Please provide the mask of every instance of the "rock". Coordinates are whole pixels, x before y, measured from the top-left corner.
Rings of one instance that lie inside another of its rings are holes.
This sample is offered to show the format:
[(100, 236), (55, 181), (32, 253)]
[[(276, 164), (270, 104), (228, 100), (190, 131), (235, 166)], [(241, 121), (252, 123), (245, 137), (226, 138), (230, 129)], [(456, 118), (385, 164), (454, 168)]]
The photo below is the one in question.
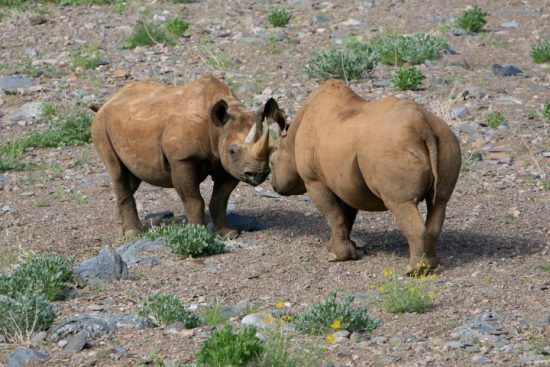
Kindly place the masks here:
[(127, 70), (116, 70), (113, 75), (116, 78), (122, 79), (122, 78), (126, 79), (127, 78), (131, 75), (131, 72)]
[(64, 351), (66, 351), (72, 353), (77, 353), (81, 351), (85, 346), (87, 342), (87, 336), (86, 331), (81, 331), (73, 336), (69, 339), (67, 344), (63, 347)]
[(456, 37), (461, 36), (463, 36), (467, 34), (467, 31), (463, 30), (465, 29), (457, 28), (452, 28), (449, 32), (449, 34)]
[(464, 343), (463, 343), (459, 341), (454, 341), (446, 344), (447, 348), (450, 349), (459, 349), (465, 346)]
[(85, 178), (87, 177), (80, 179), (80, 183), (86, 186), (95, 186), (96, 184), (95, 180), (94, 180), (90, 178)]
[(10, 354), (7, 363), (7, 367), (20, 367), (24, 366), (29, 363), (35, 361), (43, 361), (49, 358), (48, 356), (40, 351), (29, 348), (18, 348), (16, 351)]
[(350, 332), (346, 330), (340, 330), (338, 331), (337, 331), (332, 334), (336, 339), (341, 338), (348, 338), (350, 336)]
[(500, 164), (506, 164), (511, 163), (513, 159), (510, 154), (511, 153), (501, 152), (492, 152), (487, 155), (487, 159), (489, 163)]
[(258, 313), (253, 313), (246, 316), (242, 319), (241, 323), (244, 325), (254, 326), (259, 329), (264, 329), (271, 328), (277, 326), (281, 326), (284, 331), (290, 331), (294, 330), (293, 324), (278, 322), (270, 313), (260, 312)]
[(33, 26), (40, 25), (46, 23), (48, 20), (45, 16), (33, 14), (28, 17), (30, 25)]
[(341, 25), (346, 26), (357, 26), (361, 24), (362, 23), (358, 20), (354, 19), (349, 18), (351, 19), (349, 19), (345, 21), (340, 23)]
[(454, 120), (464, 115), (468, 112), (468, 108), (466, 107), (460, 107), (451, 111), (450, 116), (451, 119)]
[(83, 261), (76, 271), (77, 276), (82, 283), (84, 284), (96, 286), (109, 282), (128, 278), (127, 264), (122, 259), (121, 254), (109, 247), (107, 248), (103, 248), (96, 257)]
[(353, 332), (349, 337), (350, 341), (354, 343), (360, 343), (360, 342), (368, 340), (368, 335), (364, 334), (365, 333)]
[(113, 324), (117, 327), (136, 327), (140, 329), (151, 328), (156, 326), (154, 322), (151, 319), (144, 317), (132, 314), (125, 315), (118, 315), (110, 316), (109, 318)]
[(165, 246), (164, 241), (159, 239), (154, 241), (147, 240), (143, 240), (135, 242), (130, 242), (122, 245), (117, 248), (116, 251), (121, 257), (123, 262), (126, 263), (127, 268), (130, 269), (136, 266), (143, 265), (151, 266), (158, 264), (159, 261), (157, 256), (152, 256), (141, 258), (138, 254), (142, 252), (161, 248)]
[(0, 209), (1, 210), (3, 214), (11, 214), (15, 212), (14, 208), (10, 205), (8, 204), (4, 204)]
[(43, 117), (42, 105), (43, 106), (42, 102), (38, 102), (29, 102), (25, 104), (19, 108), (12, 111), (8, 119), (13, 123), (19, 123), (22, 121), (28, 124), (29, 122), (31, 123)]
[(52, 328), (50, 335), (47, 339), (55, 342), (70, 335), (74, 335), (83, 332), (86, 334), (87, 338), (98, 337), (104, 334), (114, 332), (117, 328), (115, 323), (110, 318), (103, 315), (88, 314), (69, 318), (62, 321)]
[(279, 193), (268, 191), (264, 192), (261, 192), (260, 195), (261, 197), (274, 198), (281, 198), (281, 195), (277, 194)]
[(8, 182), (8, 180), (5, 176), (0, 174), (0, 190), (3, 190), (6, 186)]
[(472, 357), (472, 362), (476, 364), (486, 364), (490, 362), (490, 361), (488, 358), (481, 354), (478, 354)]
[(507, 64), (502, 66), (498, 64), (493, 64), (490, 69), (493, 74), (497, 76), (513, 76), (523, 74), (523, 71), (514, 65), (512, 64)]
[(147, 214), (144, 219), (145, 224), (147, 224), (151, 226), (156, 226), (167, 223), (167, 220), (173, 218), (175, 214), (171, 211), (160, 211), (162, 212), (151, 213)]
[(518, 28), (519, 24), (515, 21), (511, 21), (509, 22), (505, 22), (501, 23), (501, 27), (505, 28), (506, 29), (514, 29)]
[[(540, 359), (533, 355), (525, 355), (527, 356), (523, 356), (518, 359), (518, 363), (521, 365), (525, 365), (532, 364), (538, 360), (538, 359)], [(541, 358), (540, 358), (541, 360), (543, 359)]]
[(33, 79), (26, 77), (10, 76), (12, 77), (8, 77), (0, 78), (0, 88), (8, 92), (12, 92), (13, 93), (17, 92), (17, 89), (24, 89), (29, 87), (35, 84), (35, 82)]
[(36, 346), (40, 345), (46, 338), (47, 336), (47, 332), (43, 331), (42, 331), (40, 332), (39, 332), (32, 337), (30, 341), (31, 345)]

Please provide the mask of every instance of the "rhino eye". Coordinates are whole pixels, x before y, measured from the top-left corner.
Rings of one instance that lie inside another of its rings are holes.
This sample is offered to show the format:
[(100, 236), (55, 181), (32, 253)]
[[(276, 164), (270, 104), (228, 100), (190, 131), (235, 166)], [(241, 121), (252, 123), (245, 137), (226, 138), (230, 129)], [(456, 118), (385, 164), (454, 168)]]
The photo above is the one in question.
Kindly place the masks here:
[(230, 147), (229, 150), (229, 154), (231, 155), (235, 155), (237, 152), (237, 148), (235, 147)]

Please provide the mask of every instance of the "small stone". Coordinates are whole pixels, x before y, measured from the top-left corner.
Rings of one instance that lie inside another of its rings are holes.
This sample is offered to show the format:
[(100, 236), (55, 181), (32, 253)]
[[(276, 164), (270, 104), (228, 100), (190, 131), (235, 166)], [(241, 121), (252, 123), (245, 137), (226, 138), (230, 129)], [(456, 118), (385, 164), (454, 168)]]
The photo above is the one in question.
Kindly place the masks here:
[(242, 319), (241, 323), (244, 325), (254, 326), (259, 329), (265, 329), (277, 326), (281, 326), (283, 330), (289, 331), (294, 329), (292, 325), (288, 323), (281, 323), (276, 320), (270, 313), (260, 312), (258, 313), (253, 313), (246, 316)]
[(451, 110), (450, 118), (453, 120), (457, 119), (462, 116), (466, 114), (468, 112), (468, 108), (466, 107), (461, 107), (457, 108), (452, 111)]
[(110, 318), (97, 314), (86, 314), (84, 315), (69, 318), (62, 321), (52, 328), (51, 332), (48, 338), (51, 341), (58, 341), (63, 338), (80, 333), (81, 331), (85, 331), (88, 338), (94, 337), (98, 337), (106, 333), (112, 332), (116, 330), (116, 325)]
[(472, 362), (476, 364), (486, 364), (490, 362), (490, 361), (488, 358), (481, 354), (478, 354), (472, 357)]
[(122, 79), (122, 78), (126, 79), (127, 78), (131, 75), (131, 72), (127, 70), (116, 70), (113, 75), (116, 78)]
[(261, 192), (260, 195), (261, 197), (274, 198), (276, 199), (281, 198), (281, 195), (277, 194), (279, 193), (268, 191), (264, 192)]
[(510, 154), (505, 152), (492, 152), (487, 155), (487, 160), (491, 163), (507, 164), (512, 162), (512, 158)]
[(527, 356), (523, 356), (518, 359), (518, 363), (521, 365), (526, 365), (534, 363), (538, 359), (536, 356), (532, 355), (525, 355)]
[(341, 330), (334, 332), (332, 335), (336, 338), (348, 338), (350, 336), (350, 332), (346, 330)]
[(501, 23), (501, 27), (505, 28), (506, 29), (514, 29), (518, 28), (519, 24), (515, 21), (511, 21), (509, 22), (505, 22)]
[(446, 345), (448, 349), (459, 349), (463, 347), (464, 347), (464, 343), (463, 343), (459, 341), (453, 341), (446, 344)]
[(349, 19), (345, 21), (340, 23), (341, 25), (348, 26), (357, 26), (361, 24), (362, 23), (358, 20), (354, 19), (349, 18), (351, 19)]
[(3, 205), (0, 209), (1, 210), (3, 214), (9, 214), (14, 213), (15, 210), (14, 209), (11, 205), (7, 204), (5, 205)]
[(501, 65), (497, 64), (493, 64), (490, 69), (493, 74), (497, 76), (513, 76), (523, 74), (523, 71), (514, 65), (512, 64)]
[(158, 257), (155, 256), (143, 257), (139, 254), (146, 251), (161, 249), (166, 246), (163, 240), (149, 241), (151, 240), (141, 240), (136, 242), (130, 242), (122, 245), (117, 248), (116, 251), (121, 256), (122, 260), (126, 265), (128, 269), (134, 268), (136, 266), (146, 265), (147, 266), (152, 266), (158, 264)]
[[(516, 207), (510, 207), (507, 211), (507, 213), (515, 218), (518, 218), (520, 215), (521, 214), (518, 208)], [(495, 335), (499, 335), (497, 334), (492, 334)]]
[(113, 281), (128, 279), (128, 275), (127, 264), (122, 259), (121, 255), (115, 250), (109, 247), (101, 249), (97, 257), (83, 261), (76, 271), (76, 273), (80, 281), (84, 284), (96, 286)]
[(32, 337), (30, 341), (31, 345), (36, 346), (40, 345), (45, 339), (47, 336), (47, 332), (43, 331), (42, 331), (40, 332), (39, 332)]
[(68, 343), (68, 341), (64, 339), (63, 339), (59, 341), (58, 341), (57, 345), (61, 348), (64, 348)]
[(18, 348), (16, 351), (10, 354), (7, 363), (7, 367), (22, 367), (27, 364), (34, 361), (43, 361), (49, 358), (48, 356), (40, 351), (29, 348)]
[(67, 343), (63, 348), (66, 351), (72, 353), (77, 353), (81, 351), (85, 346), (87, 342), (87, 336), (85, 331), (81, 331), (75, 335), (70, 338)]
[(25, 104), (19, 108), (11, 112), (9, 119), (12, 123), (17, 123), (21, 121), (34, 121), (42, 118), (43, 114), (43, 103), (35, 101), (33, 102), (29, 102)]
[(34, 26), (43, 24), (47, 22), (49, 20), (45, 17), (40, 15), (34, 15), (34, 14), (29, 16), (29, 21), (30, 25)]
[(449, 33), (451, 33), (449, 34), (456, 37), (460, 36), (463, 36), (467, 34), (467, 33), (464, 29), (458, 28), (452, 28)]
[(29, 87), (35, 84), (35, 82), (33, 79), (26, 77), (10, 76), (12, 77), (8, 77), (0, 78), (0, 88), (7, 92), (17, 92), (17, 89), (24, 89)]
[(8, 180), (6, 177), (0, 174), (0, 190), (2, 190), (7, 186)]
[(368, 340), (368, 335), (364, 334), (365, 333), (353, 332), (349, 337), (350, 341), (354, 343), (360, 343), (360, 342)]

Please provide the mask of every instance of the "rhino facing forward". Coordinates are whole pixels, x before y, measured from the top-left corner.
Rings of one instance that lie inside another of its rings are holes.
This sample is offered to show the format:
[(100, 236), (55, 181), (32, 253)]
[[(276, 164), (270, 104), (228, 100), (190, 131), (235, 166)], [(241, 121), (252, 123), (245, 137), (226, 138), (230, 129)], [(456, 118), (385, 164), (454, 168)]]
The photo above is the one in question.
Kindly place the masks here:
[(123, 235), (137, 235), (142, 229), (133, 195), (142, 181), (153, 185), (167, 188), (174, 187), (181, 198), (189, 223), (205, 225), (204, 202), (199, 189), (199, 185), (209, 174), (215, 183), (209, 207), (215, 231), (222, 236), (235, 237), (238, 231), (227, 226), (226, 211), (229, 196), (240, 180), (253, 185), (262, 183), (269, 173), (268, 158), (269, 135), (266, 123), (281, 114), (276, 102), (271, 98), (256, 115), (247, 110), (227, 86), (215, 78), (203, 77), (182, 88), (175, 88), (152, 82), (135, 82), (124, 87), (99, 109), (92, 124), (92, 134), (93, 142), (111, 177), (121, 221)]
[[(461, 160), (460, 148), (456, 137), (444, 122), (414, 102), (393, 97), (388, 97), (373, 101), (365, 101), (339, 80), (328, 80), (310, 94), (291, 125), (279, 124), (280, 141), (273, 146), (270, 156), (273, 188), (281, 195), (295, 195), (307, 192), (316, 206), (324, 215), (332, 232), (327, 245), (330, 261), (357, 259), (357, 252), (354, 242), (350, 240), (350, 233), (358, 210), (371, 211), (390, 210), (409, 244), (410, 258), (406, 272), (410, 274), (422, 268), (433, 268), (437, 266), (436, 245), (445, 217), (446, 206), (458, 178)], [(428, 214), (424, 224), (416, 206), (422, 200), (426, 200)]]

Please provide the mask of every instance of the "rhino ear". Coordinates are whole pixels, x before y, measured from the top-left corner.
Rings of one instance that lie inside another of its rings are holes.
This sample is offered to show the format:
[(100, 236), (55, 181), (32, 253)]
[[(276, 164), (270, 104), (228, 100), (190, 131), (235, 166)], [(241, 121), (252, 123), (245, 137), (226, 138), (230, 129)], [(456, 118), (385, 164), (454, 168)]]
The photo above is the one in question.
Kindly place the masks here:
[(262, 115), (262, 121), (267, 118), (271, 119), (277, 123), (281, 131), (284, 131), (286, 127), (286, 115), (279, 107), (276, 101), (271, 97), (266, 103)]
[(229, 119), (228, 108), (228, 104), (222, 99), (215, 103), (211, 110), (210, 117), (213, 124), (218, 127), (223, 127)]

